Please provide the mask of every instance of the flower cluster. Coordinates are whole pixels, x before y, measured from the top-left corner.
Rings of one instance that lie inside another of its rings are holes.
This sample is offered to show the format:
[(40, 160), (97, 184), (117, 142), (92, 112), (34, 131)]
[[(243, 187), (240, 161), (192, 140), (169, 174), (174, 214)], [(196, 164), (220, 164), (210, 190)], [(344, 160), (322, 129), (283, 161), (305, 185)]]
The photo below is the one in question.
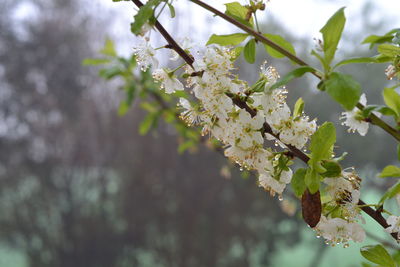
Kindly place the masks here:
[(325, 178), (324, 182), (326, 186), (325, 190), (329, 201), (324, 204), (324, 211), (321, 220), (315, 228), (317, 232), (317, 236), (321, 236), (326, 239), (326, 243), (334, 245), (342, 242), (346, 248), (349, 240), (356, 242), (362, 242), (366, 235), (364, 229), (356, 222), (360, 221), (364, 222), (361, 216), (358, 204), (360, 196), (360, 185), (361, 179), (353, 172), (342, 172), (341, 177), (331, 178)]
[[(136, 59), (143, 70), (153, 65), (153, 78), (160, 83), (160, 88), (169, 94), (187, 88), (196, 100), (192, 102), (185, 98), (180, 98), (179, 105), (182, 110), (181, 117), (189, 126), (196, 125), (201, 126), (203, 135), (209, 135), (223, 143), (225, 156), (238, 164), (241, 168), (256, 171), (258, 175), (258, 184), (272, 195), (278, 194), (280, 200), (286, 186), (292, 180), (291, 158), (284, 152), (288, 145), (304, 150), (308, 141), (317, 129), (316, 120), (311, 120), (301, 111), (292, 112), (286, 102), (286, 88), (271, 89), (280, 76), (275, 68), (264, 63), (260, 69), (260, 87), (256, 90), (233, 74), (234, 67), (232, 58), (236, 55), (230, 49), (217, 46), (208, 46), (203, 53), (197, 52), (191, 54), (196, 56), (193, 66), (185, 66), (185, 72), (182, 76), (186, 82), (185, 87), (174, 73), (181, 68), (173, 70), (158, 67), (158, 62), (155, 58), (155, 50), (146, 42), (135, 49)], [(318, 234), (326, 239), (331, 245), (342, 241), (346, 247), (349, 240), (360, 242), (365, 238), (365, 232), (356, 221), (362, 220), (358, 206), (360, 181), (354, 172), (343, 172), (341, 177), (328, 178), (324, 180), (329, 201), (325, 203), (321, 220), (315, 228)], [(268, 139), (280, 145), (283, 149), (264, 146)], [(353, 118), (355, 112), (346, 114), (347, 119)], [(185, 51), (189, 51), (191, 45), (185, 45)]]

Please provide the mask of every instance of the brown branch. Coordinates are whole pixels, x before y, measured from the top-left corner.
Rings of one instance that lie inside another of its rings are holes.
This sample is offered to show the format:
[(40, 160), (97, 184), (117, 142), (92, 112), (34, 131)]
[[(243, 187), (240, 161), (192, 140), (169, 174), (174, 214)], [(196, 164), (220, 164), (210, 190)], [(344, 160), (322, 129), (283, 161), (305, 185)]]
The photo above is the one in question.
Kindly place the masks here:
[[(157, 20), (155, 24), (160, 33), (167, 41), (176, 52), (184, 59), (186, 63), (192, 66), (194, 59), (181, 48), (174, 40)], [(390, 227), (389, 225), (383, 216), (381, 212), (367, 206), (362, 206), (361, 209), (372, 218), (377, 222), (384, 228)], [(234, 104), (241, 108), (247, 110), (252, 117), (256, 116), (257, 111), (253, 109), (244, 101), (237, 97), (231, 97)], [(285, 144), (293, 155), (297, 157), (305, 163), (309, 162), (309, 157), (304, 153), (300, 150), (291, 145)], [(264, 124), (264, 131), (272, 135), (279, 140), (278, 136), (273, 133), (271, 128), (266, 121)], [(132, 0), (139, 8), (143, 5), (140, 0)], [(391, 233), (392, 237), (396, 240), (399, 240), (396, 233)], [(361, 205), (366, 205), (361, 199), (358, 204)], [(190, 0), (196, 3), (201, 3), (207, 5), (197, 0)], [(218, 11), (217, 16), (220, 13), (226, 16), (226, 15)], [(233, 19), (236, 25), (237, 21)], [(307, 65), (305, 62), (303, 65)], [(246, 28), (247, 26), (242, 25)], [(283, 52), (277, 49), (278, 51)], [(259, 35), (258, 33), (255, 34)]]

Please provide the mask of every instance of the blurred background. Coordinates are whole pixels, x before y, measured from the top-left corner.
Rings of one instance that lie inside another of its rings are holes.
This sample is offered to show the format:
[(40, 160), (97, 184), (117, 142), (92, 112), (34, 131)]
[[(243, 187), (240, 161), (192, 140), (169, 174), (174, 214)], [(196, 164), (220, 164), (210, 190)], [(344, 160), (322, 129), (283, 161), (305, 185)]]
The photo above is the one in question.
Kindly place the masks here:
[[(244, 175), (217, 153), (201, 145), (195, 150), (177, 153), (178, 136), (172, 126), (162, 123), (146, 136), (138, 135), (138, 126), (144, 115), (136, 100), (125, 116), (117, 116), (118, 104), (124, 96), (118, 89), (122, 81), (107, 82), (98, 77), (97, 68), (82, 66), (82, 59), (97, 56), (107, 36), (113, 39), (120, 53), (128, 56), (137, 39), (130, 33), (129, 24), (135, 11), (131, 2), (72, 0), (0, 0), (0, 267), (71, 267), (180, 266), (359, 266), (362, 260), (358, 252), (360, 245), (354, 243), (348, 248), (325, 246), (301, 220), (298, 204), (289, 197), (280, 202), (257, 187), (255, 177)], [(302, 10), (296, 7), (300, 1), (272, 0), (265, 13), (260, 18), (264, 32), (280, 34), (293, 43), (300, 57), (317, 67), (317, 63), (309, 54), (314, 37), (319, 38), (318, 32), (330, 15), (342, 6), (349, 6), (346, 12), (348, 20), (337, 57), (374, 55), (367, 46), (358, 46), (368, 34), (383, 34), (399, 25), (399, 18), (395, 16), (400, 7), (392, 1), (304, 1)], [(390, 186), (394, 181), (375, 178), (380, 169), (396, 160), (396, 143), (381, 130), (372, 127), (366, 137), (347, 133), (339, 121), (341, 107), (315, 88), (318, 81), (311, 76), (289, 83), (289, 104), (302, 96), (306, 103), (305, 111), (319, 122), (330, 120), (337, 124), (338, 140), (337, 153), (349, 152), (344, 166), (354, 166), (364, 179), (362, 193), (366, 202), (378, 201), (381, 191)], [(235, 29), (185, 1), (177, 1), (177, 17), (172, 21), (167, 14), (160, 19), (176, 38), (188, 36), (201, 47), (212, 32), (223, 34), (234, 33)], [(343, 68), (344, 72), (354, 75), (361, 82), (370, 104), (382, 104), (381, 91), (387, 83), (384, 73), (385, 65), (360, 65)], [(254, 83), (258, 76), (258, 66), (266, 60), (277, 67), (281, 75), (295, 67), (290, 62), (271, 59), (260, 46), (255, 65), (250, 67), (240, 58), (238, 66), (242, 78)], [(379, 226), (367, 219), (368, 238), (362, 245), (373, 244), (382, 239), (392, 242)], [(164, 44), (158, 33), (153, 33), (156, 43)], [(392, 211), (399, 212), (393, 202)]]

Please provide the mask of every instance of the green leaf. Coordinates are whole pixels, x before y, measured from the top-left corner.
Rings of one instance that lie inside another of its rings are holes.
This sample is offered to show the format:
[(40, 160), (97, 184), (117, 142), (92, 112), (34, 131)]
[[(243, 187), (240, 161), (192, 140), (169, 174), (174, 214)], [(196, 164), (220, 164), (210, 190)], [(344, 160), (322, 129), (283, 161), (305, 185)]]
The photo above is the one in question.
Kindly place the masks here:
[(148, 133), (151, 129), (157, 125), (158, 119), (160, 114), (158, 113), (160, 112), (156, 112), (154, 113), (148, 113), (147, 115), (140, 124), (139, 127), (139, 133), (140, 135), (144, 135)]
[(113, 41), (111, 39), (107, 38), (105, 42), (105, 44), (102, 50), (99, 51), (101, 54), (113, 57), (116, 57), (117, 55)]
[(250, 39), (246, 44), (244, 48), (244, 58), (245, 58), (247, 62), (251, 64), (255, 62), (256, 50), (256, 44), (254, 39)]
[(108, 68), (99, 70), (99, 76), (103, 77), (104, 79), (109, 80), (113, 78), (118, 75), (122, 74), (123, 72), (119, 67), (115, 66)]
[(400, 30), (400, 29), (392, 29), (392, 30), (381, 36), (377, 35), (371, 35), (367, 37), (363, 40), (362, 44), (370, 43), (370, 49), (376, 44), (391, 42), (393, 38), (393, 34)]
[(378, 57), (361, 57), (359, 58), (352, 58), (340, 61), (333, 67), (335, 68), (344, 65), (358, 63), (383, 63), (387, 61), (382, 58)]
[(383, 178), (386, 177), (400, 177), (400, 168), (396, 166), (392, 165), (389, 165), (385, 167), (379, 175), (379, 177)]
[(304, 178), (305, 183), (311, 194), (312, 194), (316, 193), (319, 189), (320, 183), (320, 176), (314, 169), (310, 168), (308, 168)]
[(130, 107), (129, 103), (126, 102), (128, 101), (122, 101), (119, 106), (118, 111), (118, 115), (121, 116), (125, 115), (129, 109)]
[(308, 165), (313, 168), (317, 167), (318, 162), (322, 160), (329, 159), (332, 157), (332, 150), (333, 146), (336, 141), (336, 131), (332, 122), (326, 122), (318, 128), (316, 132), (312, 135), (310, 144), (309, 148), (311, 152), (310, 159)]
[(291, 182), (291, 186), (294, 192), (297, 197), (301, 197), (306, 189), (305, 178), (306, 173), (306, 169), (302, 168), (301, 168), (297, 170), (296, 171), (293, 175)]
[(383, 91), (383, 96), (385, 104), (389, 107), (396, 113), (397, 117), (399, 117), (400, 115), (400, 95), (392, 88), (385, 88)]
[(368, 260), (379, 265), (383, 267), (394, 267), (398, 266), (396, 264), (390, 255), (387, 251), (382, 245), (378, 244), (379, 245), (371, 245), (362, 247), (360, 250), (361, 255)]
[(134, 17), (134, 21), (131, 25), (131, 31), (136, 35), (140, 34), (142, 30), (142, 26), (152, 17), (154, 12), (153, 7), (158, 5), (161, 1), (162, 0), (149, 0), (146, 4), (142, 6)]
[(192, 140), (187, 140), (189, 141), (186, 141), (182, 143), (178, 146), (178, 153), (181, 154), (187, 150), (191, 148), (196, 146), (197, 144), (196, 142)]
[(397, 157), (400, 162), (400, 144), (398, 144), (397, 147)]
[(325, 172), (321, 173), (321, 176), (324, 177), (329, 177), (331, 178), (336, 177), (340, 177), (342, 172), (342, 168), (341, 167), (336, 161), (330, 160), (324, 160), (326, 161), (322, 161), (322, 165), (326, 170)]
[[(282, 36), (273, 34), (262, 34), (266, 37), (275, 43), (287, 50), (291, 53), (295, 55), (296, 53), (294, 48), (292, 44), (283, 38)], [(268, 54), (275, 58), (282, 58), (286, 56), (277, 51), (273, 48), (269, 46), (264, 44), (266, 50)]]
[(169, 6), (170, 14), (171, 18), (174, 18), (176, 14), (174, 6), (168, 2), (167, 1), (168, 8)]
[(394, 197), (398, 194), (400, 193), (400, 181), (399, 181), (385, 192), (385, 193), (382, 197), (379, 202), (379, 204), (381, 204), (388, 199), (390, 199)]
[(304, 109), (304, 102), (302, 98), (301, 97), (296, 101), (293, 112), (293, 117), (296, 117), (301, 116)]
[(358, 102), (361, 94), (361, 87), (359, 83), (352, 78), (352, 76), (339, 73), (333, 71), (329, 77), (324, 83), (327, 93), (336, 101), (343, 106), (344, 109), (348, 110), (352, 110)]
[(231, 2), (233, 3), (229, 3), (225, 4), (226, 8), (225, 14), (229, 15), (230, 16), (249, 27), (253, 28), (253, 21), (252, 17), (249, 22), (248, 20), (247, 22), (246, 17), (249, 10), (238, 2)]
[(309, 72), (313, 72), (317, 71), (313, 68), (308, 66), (302, 66), (288, 73), (278, 81), (278, 82), (271, 86), (271, 90), (275, 89), (287, 84), (289, 82), (295, 78), (297, 78), (303, 76), (305, 73)]
[(376, 110), (383, 115), (388, 116), (393, 116), (397, 117), (397, 116), (396, 112), (392, 109), (388, 107), (384, 106), (381, 107)]
[(93, 65), (99, 65), (108, 63), (111, 61), (108, 59), (101, 59), (87, 58), (82, 61), (82, 65), (86, 66)]
[(400, 47), (394, 45), (388, 44), (382, 44), (378, 46), (378, 52), (386, 56), (391, 57), (395, 57), (400, 55)]
[(219, 35), (213, 34), (209, 39), (206, 45), (213, 44), (218, 44), (223, 46), (227, 46), (232, 45), (232, 46), (237, 45), (244, 41), (249, 35), (250, 34), (244, 33), (234, 33), (236, 34), (223, 35)]
[(323, 36), (325, 59), (326, 64), (329, 65), (333, 59), (340, 39), (343, 31), (346, 20), (344, 13), (344, 7), (340, 8), (328, 21), (325, 25), (320, 31)]

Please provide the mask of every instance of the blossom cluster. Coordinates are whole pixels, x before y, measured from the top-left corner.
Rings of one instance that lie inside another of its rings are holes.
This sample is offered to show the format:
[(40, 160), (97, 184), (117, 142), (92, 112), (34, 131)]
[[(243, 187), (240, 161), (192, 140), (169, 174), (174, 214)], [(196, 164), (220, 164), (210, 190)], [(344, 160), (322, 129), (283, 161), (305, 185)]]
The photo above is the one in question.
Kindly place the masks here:
[[(303, 113), (294, 115), (286, 102), (286, 88), (270, 89), (277, 82), (279, 75), (275, 68), (264, 63), (260, 69), (260, 79), (263, 83), (261, 90), (254, 90), (244, 81), (239, 79), (234, 73), (233, 59), (235, 55), (232, 49), (216, 46), (208, 46), (202, 54), (198, 51), (190, 54), (195, 55), (195, 60), (192, 66), (186, 65), (182, 76), (185, 80), (185, 86), (178, 78), (175, 73), (179, 68), (175, 70), (164, 68), (158, 68), (158, 62), (155, 56), (156, 50), (152, 48), (149, 43), (145, 42), (135, 49), (136, 58), (140, 67), (144, 70), (153, 65), (153, 78), (160, 83), (160, 88), (168, 94), (187, 88), (192, 94), (195, 101), (184, 98), (180, 98), (179, 104), (182, 110), (181, 117), (189, 126), (196, 125), (201, 126), (203, 135), (209, 135), (223, 143), (225, 156), (237, 163), (242, 168), (254, 171), (258, 174), (258, 184), (272, 195), (278, 194), (280, 200), (286, 186), (292, 180), (291, 160), (284, 151), (290, 145), (304, 151), (308, 141), (317, 129), (316, 120), (312, 120)], [(342, 242), (347, 246), (349, 239), (359, 243), (365, 238), (365, 232), (357, 222), (362, 219), (358, 205), (360, 181), (355, 172), (342, 172), (342, 177), (328, 178), (324, 180), (326, 193), (329, 200), (325, 203), (321, 220), (315, 228), (318, 235), (324, 237), (330, 245)], [(271, 141), (283, 148), (279, 150), (277, 146), (263, 146)], [(191, 47), (185, 39), (185, 51), (189, 51)], [(245, 103), (246, 107), (237, 104), (236, 100)], [(349, 113), (348, 118), (354, 115)]]
[(315, 228), (317, 232), (317, 237), (321, 236), (325, 239), (327, 244), (336, 245), (334, 244), (343, 243), (346, 248), (348, 245), (348, 241), (361, 242), (364, 240), (366, 235), (364, 229), (356, 222), (361, 221), (365, 223), (360, 213), (361, 210), (358, 205), (360, 197), (360, 185), (361, 179), (356, 175), (354, 171), (350, 172), (343, 171), (341, 177), (329, 178), (325, 178), (324, 183), (326, 184), (325, 191), (329, 200), (324, 204), (325, 207), (320, 221)]

